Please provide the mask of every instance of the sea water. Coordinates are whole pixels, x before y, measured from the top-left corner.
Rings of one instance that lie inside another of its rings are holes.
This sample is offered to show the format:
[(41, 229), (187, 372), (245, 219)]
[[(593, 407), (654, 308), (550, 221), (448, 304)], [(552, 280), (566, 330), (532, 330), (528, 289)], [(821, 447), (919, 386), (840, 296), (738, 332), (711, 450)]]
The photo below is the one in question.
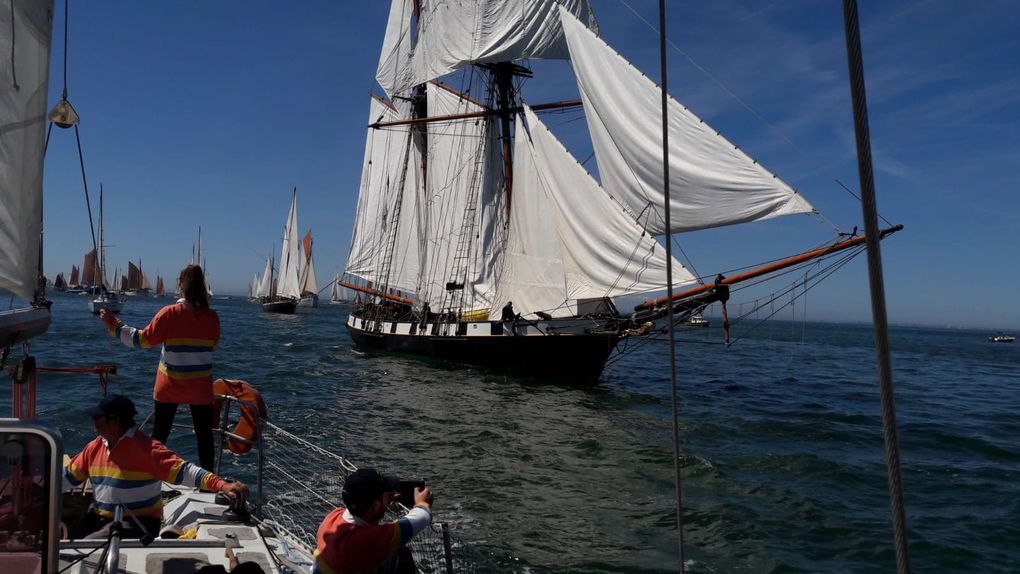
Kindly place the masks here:
[[(667, 342), (632, 343), (607, 369), (599, 386), (583, 388), (503, 376), (479, 369), (391, 355), (365, 354), (355, 349), (343, 326), (348, 306), (327, 304), (292, 315), (267, 314), (242, 299), (213, 299), (223, 327), (213, 375), (248, 380), (264, 392), (272, 422), (365, 466), (428, 482), (436, 496), (435, 515), (452, 528), (456, 570), (463, 572), (676, 572), (677, 529)], [(791, 322), (736, 325), (737, 343), (725, 346), (715, 320), (711, 329), (681, 329), (677, 346), (682, 471), (684, 554), (688, 572), (892, 572), (895, 566), (872, 330), (869, 326)], [(903, 480), (914, 572), (1017, 572), (1020, 563), (1020, 344), (990, 344), (986, 332), (893, 328), (891, 338)], [(129, 350), (108, 336), (81, 296), (56, 294), (50, 331), (30, 346), (41, 367), (88, 367), (112, 361), (119, 367), (109, 390), (130, 395), (147, 414), (159, 350)], [(98, 402), (101, 392), (94, 375), (40, 375), (38, 414), (61, 428), (67, 450), (74, 452), (95, 436), (82, 407)], [(130, 298), (120, 318), (141, 328), (168, 299)], [(195, 461), (194, 440), (187, 432), (175, 431), (168, 445)], [(321, 473), (336, 472), (328, 463), (306, 460)], [(10, 391), (5, 383), (0, 400), (9, 405)], [(187, 409), (180, 409), (178, 422), (190, 422)]]

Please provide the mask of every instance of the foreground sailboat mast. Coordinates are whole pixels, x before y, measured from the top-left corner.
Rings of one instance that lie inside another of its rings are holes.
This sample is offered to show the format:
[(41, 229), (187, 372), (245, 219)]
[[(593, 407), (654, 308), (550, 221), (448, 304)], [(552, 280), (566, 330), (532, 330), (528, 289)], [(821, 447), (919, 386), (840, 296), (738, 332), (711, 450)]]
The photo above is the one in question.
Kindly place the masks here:
[(896, 423), (892, 373), (878, 225), (877, 204), (872, 166), (866, 96), (856, 0), (843, 0), (848, 64), (855, 122), (855, 131), (861, 189), (862, 211), (864, 220), (876, 350), (878, 368), (887, 472), (897, 569), (898, 574), (910, 573), (910, 559)]

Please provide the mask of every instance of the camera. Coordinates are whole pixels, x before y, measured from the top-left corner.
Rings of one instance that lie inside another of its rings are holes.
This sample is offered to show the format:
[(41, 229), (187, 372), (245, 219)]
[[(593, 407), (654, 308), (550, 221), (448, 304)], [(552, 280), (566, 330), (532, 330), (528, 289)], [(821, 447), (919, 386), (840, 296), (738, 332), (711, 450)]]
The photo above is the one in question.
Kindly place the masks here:
[(425, 480), (421, 479), (422, 480), (400, 480), (397, 491), (399, 495), (398, 501), (408, 507), (414, 507), (415, 501), (414, 492), (415, 488), (424, 489), (426, 485)]

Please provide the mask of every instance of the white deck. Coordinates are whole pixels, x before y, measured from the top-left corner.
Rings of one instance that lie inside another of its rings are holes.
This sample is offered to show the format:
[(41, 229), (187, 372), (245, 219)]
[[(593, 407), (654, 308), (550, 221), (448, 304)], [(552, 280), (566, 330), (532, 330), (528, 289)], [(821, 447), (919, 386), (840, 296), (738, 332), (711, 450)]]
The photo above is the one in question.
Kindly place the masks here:
[[(225, 521), (221, 516), (228, 507), (215, 504), (215, 494), (175, 486), (171, 488), (165, 485), (163, 490), (177, 490), (180, 495), (168, 501), (164, 509), (164, 526), (174, 525), (184, 531), (194, 529), (198, 535), (193, 539), (158, 539), (148, 546), (144, 546), (137, 540), (121, 541), (119, 567), (121, 572), (135, 574), (161, 574), (192, 573), (206, 565), (221, 565), (230, 570), (225, 548), (231, 547), (239, 562), (252, 561), (258, 563), (266, 573), (283, 574), (294, 572), (307, 573), (312, 566), (311, 558), (305, 551), (289, 544), (266, 527), (261, 528), (251, 521), (245, 523)], [(60, 541), (60, 570), (99, 546), (106, 545), (106, 539), (98, 540)], [(66, 572), (77, 574), (91, 573), (95, 570), (103, 550), (99, 549)]]

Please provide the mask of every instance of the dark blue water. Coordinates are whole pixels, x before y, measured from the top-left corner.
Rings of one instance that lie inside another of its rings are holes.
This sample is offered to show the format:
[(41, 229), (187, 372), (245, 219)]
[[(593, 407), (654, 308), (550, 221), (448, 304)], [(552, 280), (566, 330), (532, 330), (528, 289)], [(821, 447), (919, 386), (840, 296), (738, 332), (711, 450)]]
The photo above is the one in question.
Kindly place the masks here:
[[(356, 352), (342, 327), (347, 307), (327, 305), (292, 316), (268, 315), (241, 300), (214, 300), (224, 328), (215, 375), (249, 380), (264, 391), (274, 422), (365, 465), (410, 477), (425, 477), (436, 492), (438, 518), (452, 525), (458, 570), (472, 572), (676, 572), (676, 528), (667, 343), (647, 342), (610, 366), (599, 387), (582, 389), (503, 377), (471, 368)], [(879, 403), (870, 326), (773, 322), (749, 332), (736, 345), (726, 348), (717, 329), (682, 331), (678, 351), (683, 462), (685, 556), (689, 572), (874, 572), (894, 569)], [(1016, 572), (1020, 562), (1020, 344), (991, 344), (983, 332), (895, 329), (891, 332), (899, 430), (913, 565), (916, 572)], [(132, 351), (109, 339), (80, 296), (55, 296), (53, 327), (31, 347), (42, 366), (87, 366), (115, 360), (121, 370), (112, 389), (132, 395), (148, 412), (158, 350)], [(78, 409), (100, 397), (94, 378), (48, 374), (41, 379), (40, 414), (59, 426), (71, 451), (92, 437), (90, 421)], [(153, 299), (133, 299), (121, 314), (126, 323), (142, 327), (162, 304)], [(194, 458), (193, 438), (178, 432), (168, 442), (183, 455)]]

